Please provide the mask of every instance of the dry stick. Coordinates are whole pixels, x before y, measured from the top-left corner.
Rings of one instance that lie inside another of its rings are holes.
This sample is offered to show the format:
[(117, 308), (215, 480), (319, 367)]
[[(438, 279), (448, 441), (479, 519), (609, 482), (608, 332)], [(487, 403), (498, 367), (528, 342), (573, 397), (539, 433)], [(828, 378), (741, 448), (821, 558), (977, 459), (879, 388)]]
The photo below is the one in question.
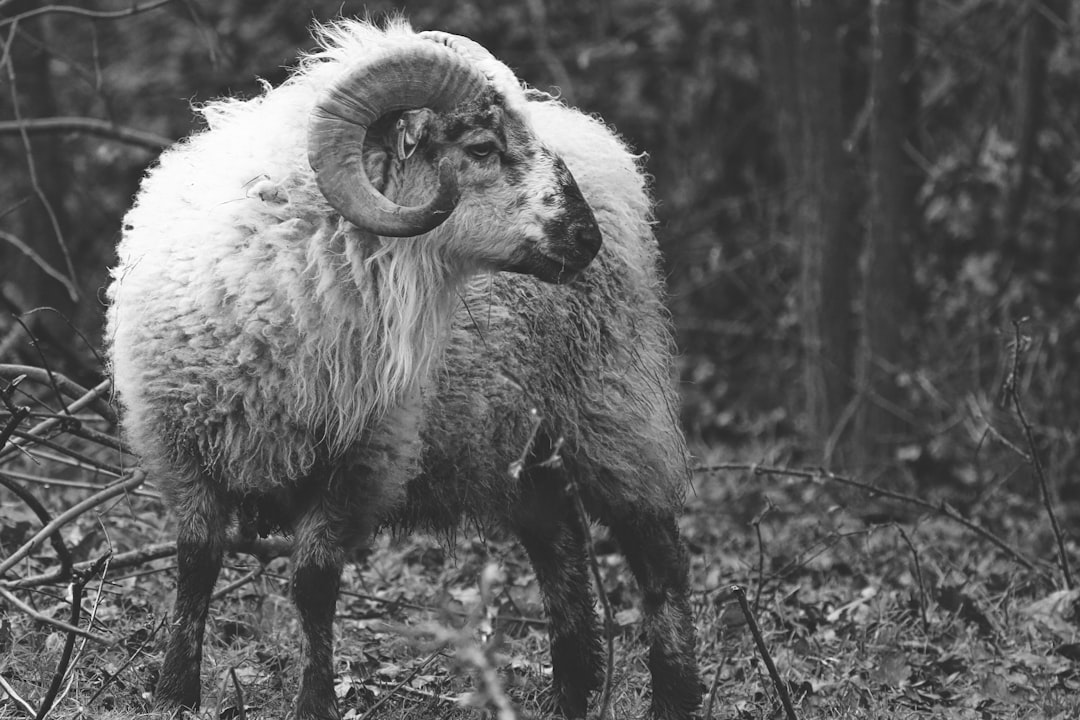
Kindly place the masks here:
[[(462, 617), (468, 617), (469, 613), (467, 611), (421, 604), (404, 601), (401, 597), (393, 598), (385, 598), (373, 595), (346, 590), (341, 590), (340, 595), (344, 597), (352, 597), (389, 606), (389, 612), (402, 608), (423, 611), (439, 612)], [(504, 615), (500, 614), (498, 618), (500, 623), (546, 627), (550, 624), (547, 619), (517, 615)], [(287, 580), (288, 576), (272, 573), (267, 573), (268, 577), (277, 580)], [(338, 614), (337, 618), (350, 619), (358, 619), (357, 616), (349, 614)]]
[(783, 477), (794, 477), (813, 481), (826, 480), (853, 487), (884, 497), (917, 506), (942, 515), (962, 525), (1000, 549), (1026, 568), (1044, 575), (1046, 571), (1019, 551), (1013, 548), (976, 523), (964, 517), (947, 504), (937, 505), (917, 497), (881, 488), (821, 469), (813, 470), (802, 470), (772, 467), (753, 464), (740, 464), (732, 463), (696, 467), (694, 472), (741, 471), (748, 471), (758, 475), (771, 475)]
[[(0, 363), (0, 379), (10, 379), (20, 375), (25, 375), (27, 379), (39, 384), (49, 384), (49, 378), (44, 369), (34, 366), (15, 364), (6, 364)], [(90, 390), (76, 383), (60, 373), (53, 373), (53, 378), (60, 391), (69, 399), (76, 400), (88, 394)], [(114, 424), (119, 420), (116, 411), (102, 398), (98, 398), (88, 407), (110, 423)]]
[[(122, 477), (123, 471), (120, 466), (102, 462), (53, 440), (28, 431), (22, 431), (16, 430), (12, 435), (17, 439), (26, 441), (27, 445), (21, 446), (27, 448), (30, 444), (51, 449), (80, 463), (86, 468), (108, 473), (115, 477)], [(62, 431), (72, 431), (71, 422), (62, 420), (61, 423), (67, 425)], [(78, 437), (82, 435), (77, 432), (71, 432)]]
[[(601, 704), (598, 720), (607, 720), (610, 706), (614, 659), (614, 613), (606, 593), (595, 552), (591, 539), (588, 519), (577, 480), (573, 473), (567, 473), (568, 479), (567, 488), (571, 496), (581, 528), (590, 567), (604, 612), (604, 626), (606, 642), (606, 663)], [(557, 445), (562, 444), (560, 439)]]
[[(39, 486), (77, 489), (82, 490), (99, 490), (102, 484), (89, 482), (64, 480), (49, 476), (43, 476), (4, 469), (0, 471), (0, 478), (6, 477), (30, 485)], [(151, 498), (156, 500), (160, 498), (160, 494), (137, 490), (132, 492), (134, 496)], [(118, 479), (120, 475), (98, 470), (102, 475), (107, 476), (109, 481)], [(87, 470), (94, 470), (92, 467)]]
[[(42, 366), (47, 378), (47, 383), (53, 391), (56, 398), (61, 404), (61, 413), (70, 418), (72, 414), (64, 403), (63, 397), (58, 387), (56, 377), (49, 364), (47, 357), (42, 351), (37, 337), (31, 330), (27, 323), (18, 315), (14, 315), (13, 318), (17, 324), (21, 327), (28, 337), (41, 362)], [(73, 300), (76, 299), (73, 295)]]
[[(86, 393), (67, 406), (68, 411), (73, 413), (92, 405), (102, 397), (110, 388), (112, 383), (108, 380), (104, 380)], [(62, 419), (50, 418), (36, 425), (27, 432), (32, 435), (39, 436), (64, 422)], [(19, 442), (12, 440), (0, 449), (0, 458), (24, 448), (30, 441)]]
[(36, 710), (24, 699), (16, 691), (1, 674), (0, 676), (0, 687), (15, 703), (21, 707), (25, 714), (32, 717), (36, 715)]
[(154, 629), (143, 641), (140, 645), (125, 662), (121, 664), (115, 672), (111, 673), (106, 673), (106, 679), (85, 704), (86, 707), (91, 707), (96, 700), (120, 675), (139, 655), (143, 650), (157, 635), (168, 619), (168, 615), (163, 615)]
[(252, 582), (263, 574), (265, 570), (265, 564), (260, 562), (259, 566), (255, 569), (217, 591), (211, 597), (211, 601), (217, 601), (239, 588)]
[[(246, 714), (244, 696), (242, 688), (235, 671), (235, 666), (229, 667), (229, 678), (231, 679), (236, 695), (237, 701), (236, 705), (238, 720), (246, 720)], [(224, 697), (224, 691), (220, 694)]]
[(798, 720), (785, 683), (782, 681), (765, 643), (746, 597), (745, 589), (739, 585), (731, 585), (731, 591), (737, 599), (746, 619), (760, 654), (766, 666), (779, 695), (788, 720)]
[(914, 561), (915, 571), (917, 581), (920, 593), (920, 600), (919, 604), (921, 620), (924, 632), (929, 632), (929, 625), (926, 613), (927, 595), (924, 584), (919, 557), (915, 547), (905, 531), (899, 524), (893, 523), (893, 527), (898, 531), (910, 550)]
[(16, 596), (4, 587), (0, 587), (0, 596), (16, 608), (36, 621), (49, 625), (63, 631), (76, 634), (103, 645), (108, 646), (115, 644), (113, 640), (76, 627), (63, 621), (56, 620), (40, 613), (29, 605), (23, 602)]
[[(68, 670), (74, 648), (77, 633), (69, 631), (51, 682), (45, 696), (42, 700), (35, 720), (44, 720), (54, 704)], [(70, 625), (76, 629), (80, 620), (83, 592), (86, 584), (92, 576), (100, 572), (105, 560), (101, 560), (98, 565), (81, 577), (77, 577), (70, 585), (71, 591), (71, 608)], [(92, 624), (93, 616), (88, 625)]]
[(755, 612), (758, 612), (760, 605), (760, 600), (765, 581), (764, 574), (764, 543), (760, 525), (762, 521), (773, 508), (771, 501), (769, 501), (767, 506), (752, 519), (751, 523), (755, 530), (758, 544), (758, 579), (753, 606)]
[(406, 677), (387, 693), (386, 693), (361, 716), (358, 720), (369, 720), (376, 711), (417, 675), (442, 654), (442, 647), (435, 650), (420, 664), (406, 675)]
[(126, 481), (117, 483), (108, 487), (71, 507), (52, 521), (19, 548), (6, 560), (0, 564), (0, 578), (4, 575), (21, 560), (28, 556), (43, 542), (55, 533), (62, 527), (88, 510), (103, 504), (114, 497), (126, 493), (142, 484), (145, 480), (145, 473), (140, 469), (134, 471)]
[[(259, 557), (277, 557), (287, 554), (291, 546), (290, 542), (280, 538), (271, 538), (255, 540), (232, 536), (227, 541), (226, 548), (230, 551), (247, 553)], [(111, 569), (123, 569), (142, 565), (147, 562), (176, 555), (175, 541), (151, 545), (146, 547), (112, 556), (110, 563)], [(52, 584), (63, 579), (54, 571), (7, 582), (0, 582), (0, 587), (19, 589), (38, 587)], [(78, 562), (72, 567), (76, 571), (83, 571), (92, 566), (94, 561)]]
[[(727, 656), (725, 653), (721, 658), (716, 670), (713, 681), (711, 685), (709, 694), (703, 717), (704, 720), (712, 720), (712, 709), (717, 695), (723, 667), (727, 660)], [(723, 641), (723, 630), (721, 625), (720, 636), (721, 644)]]
[[(45, 507), (31, 494), (19, 485), (9, 480), (0, 473), (0, 486), (5, 487), (23, 501), (35, 514), (43, 525), (47, 526), (52, 520), (51, 516)], [(72, 566), (72, 557), (60, 534), (53, 534), (50, 539), (60, 563), (61, 567), (57, 568), (58, 579), (65, 580), (70, 577)]]
[(1058, 558), (1066, 587), (1071, 590), (1074, 586), (1064, 540), (1053, 506), (1045, 473), (1035, 441), (1033, 430), (1023, 410), (1019, 390), (1019, 375), (1021, 359), (1023, 354), (1021, 327), (1022, 320), (1014, 322), (1014, 349), (1012, 367), (1006, 384), (1017, 418), (1023, 429), (1029, 450), (1030, 461), (1035, 473), (1043, 503), (1057, 544)]

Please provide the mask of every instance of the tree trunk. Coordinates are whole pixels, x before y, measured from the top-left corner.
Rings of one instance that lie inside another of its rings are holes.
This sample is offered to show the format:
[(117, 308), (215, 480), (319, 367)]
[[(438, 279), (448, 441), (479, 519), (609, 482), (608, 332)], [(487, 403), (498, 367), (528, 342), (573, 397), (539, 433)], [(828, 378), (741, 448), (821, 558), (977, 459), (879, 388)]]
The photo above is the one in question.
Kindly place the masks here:
[(1028, 14), (1020, 39), (1013, 126), (1016, 150), (1011, 187), (1003, 223), (1005, 248), (1015, 248), (1030, 193), (1031, 181), (1031, 169), (1035, 154), (1038, 131), (1042, 124), (1046, 100), (1045, 91), (1048, 59), (1056, 37), (1055, 22), (1062, 22), (1068, 9), (1066, 0), (1040, 0), (1029, 2)]
[(799, 284), (800, 321), (804, 351), (804, 386), (808, 437), (812, 444), (812, 458), (826, 466), (844, 464), (839, 452), (848, 431), (853, 382), (854, 338), (852, 323), (852, 283), (856, 254), (853, 229), (852, 181), (844, 148), (843, 90), (841, 80), (841, 53), (836, 3), (825, 0), (800, 0), (796, 9), (799, 118), (801, 122), (801, 167), (793, 231), (802, 248)]
[(917, 0), (874, 0), (871, 11), (872, 51), (870, 130), (870, 223), (865, 246), (861, 325), (862, 335), (858, 372), (860, 397), (855, 448), (858, 471), (867, 478), (895, 486), (896, 479), (886, 474), (904, 425), (898, 411), (903, 403), (902, 392), (896, 381), (898, 369), (904, 366), (904, 341), (902, 334), (910, 291), (912, 234), (915, 226), (918, 175), (904, 146), (912, 142), (918, 101), (916, 80), (913, 75)]

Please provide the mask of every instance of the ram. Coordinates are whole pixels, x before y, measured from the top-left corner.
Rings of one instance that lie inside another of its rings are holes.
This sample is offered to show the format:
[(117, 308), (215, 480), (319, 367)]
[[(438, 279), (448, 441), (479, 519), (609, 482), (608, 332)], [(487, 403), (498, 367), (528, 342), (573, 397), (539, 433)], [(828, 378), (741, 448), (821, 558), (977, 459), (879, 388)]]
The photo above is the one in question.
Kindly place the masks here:
[(293, 535), (291, 591), (304, 637), (296, 719), (339, 717), (333, 690), (332, 625), (343, 563), (382, 527), (449, 529), (466, 517), (507, 527), (521, 539), (535, 569), (550, 617), (554, 707), (568, 718), (583, 718), (602, 671), (600, 636), (587, 569), (586, 538), (566, 488), (572, 476), (590, 516), (610, 527), (643, 591), (652, 680), (652, 717), (687, 719), (700, 700), (688, 590), (688, 561), (675, 521), (688, 481), (688, 460), (670, 380), (672, 356), (647, 189), (637, 160), (604, 124), (522, 86), (510, 70), (473, 41), (440, 32), (416, 33), (402, 20), (379, 27), (354, 20), (319, 28), (320, 45), (283, 84), (247, 101), (223, 100), (204, 107), (208, 128), (169, 150), (145, 179), (125, 225), (108, 298), (106, 337), (128, 437), (160, 484), (177, 519), (178, 582), (173, 624), (154, 700), (161, 710), (199, 706), (202, 635), (230, 524), (249, 534), (284, 531)]

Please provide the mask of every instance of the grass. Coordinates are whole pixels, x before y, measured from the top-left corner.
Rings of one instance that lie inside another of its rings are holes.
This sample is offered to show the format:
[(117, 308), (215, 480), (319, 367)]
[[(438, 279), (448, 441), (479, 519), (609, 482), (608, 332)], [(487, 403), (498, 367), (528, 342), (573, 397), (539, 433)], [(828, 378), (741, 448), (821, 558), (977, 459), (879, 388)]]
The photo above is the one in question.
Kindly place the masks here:
[[(863, 502), (881, 508), (879, 499), (854, 497), (847, 510), (834, 504), (830, 486), (807, 479), (732, 471), (697, 474), (680, 524), (690, 550), (702, 682), (716, 693), (701, 710), (710, 720), (783, 717), (779, 699), (730, 587), (743, 585), (767, 647), (792, 697), (798, 718), (959, 718), (977, 720), (1080, 717), (1080, 634), (1077, 622), (1078, 592), (1063, 589), (1055, 539), (1025, 467), (1000, 459), (982, 463), (977, 481), (964, 486), (921, 484), (920, 497), (978, 523), (1005, 545), (1037, 560), (1033, 569), (957, 522), (922, 508), (884, 506), (903, 521), (868, 525), (859, 512)], [(464, 531), (452, 542), (426, 536), (380, 537), (368, 554), (347, 568), (338, 607), (336, 689), (345, 718), (352, 720), (498, 718), (497, 703), (511, 698), (519, 718), (539, 717), (549, 677), (546, 623), (536, 581), (521, 549), (504, 537), (474, 537)], [(229, 555), (207, 629), (203, 671), (204, 718), (279, 718), (287, 715), (297, 684), (299, 632), (287, 591), (288, 561)], [(79, 638), (51, 718), (132, 718), (148, 714), (173, 593), (171, 556), (125, 567), (105, 565), (86, 583), (81, 626), (117, 641), (108, 647)], [(603, 528), (594, 528), (593, 541), (605, 592), (615, 612), (616, 628), (611, 718), (642, 717), (648, 705), (647, 655), (642, 636), (640, 595), (621, 556)], [(142, 548), (171, 538), (170, 521), (156, 497), (124, 495), (75, 519), (62, 533), (76, 561)], [(36, 709), (59, 664), (67, 634), (8, 604), (0, 610), (0, 678)], [(9, 456), (0, 461), (0, 472), (18, 476), (55, 515), (86, 497), (88, 490), (60, 485), (64, 482), (104, 483), (84, 468)], [(41, 527), (29, 507), (0, 489), (0, 562)], [(43, 616), (66, 620), (70, 613), (69, 589), (59, 583), (13, 593)], [(54, 550), (44, 544), (7, 574), (8, 583), (55, 567)], [(0, 695), (0, 720), (28, 714), (5, 692)], [(740, 455), (730, 448), (702, 448), (703, 465)], [(1065, 556), (1075, 563), (1078, 547), (1069, 540)], [(46, 489), (33, 476), (55, 483)]]

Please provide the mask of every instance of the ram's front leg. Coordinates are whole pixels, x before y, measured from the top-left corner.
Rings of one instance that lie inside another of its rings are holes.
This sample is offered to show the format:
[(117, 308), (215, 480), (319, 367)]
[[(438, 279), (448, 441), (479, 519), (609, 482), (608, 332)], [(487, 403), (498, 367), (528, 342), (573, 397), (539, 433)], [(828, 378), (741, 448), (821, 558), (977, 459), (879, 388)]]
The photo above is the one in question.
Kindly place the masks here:
[(333, 652), (333, 624), (345, 553), (337, 538), (339, 529), (334, 514), (325, 501), (319, 499), (306, 513), (296, 528), (291, 587), (291, 594), (298, 613), (302, 632), (301, 677), (295, 712), (295, 720), (336, 720), (340, 717), (334, 691)]
[(342, 569), (346, 559), (358, 545), (369, 541), (373, 526), (372, 507), (378, 507), (378, 485), (367, 483), (371, 478), (342, 477), (347, 474), (334, 472), (327, 477), (314, 477), (307, 480), (307, 486), (326, 488), (302, 514), (295, 527), (291, 592), (299, 617), (302, 633), (301, 676), (294, 720), (337, 720), (340, 716), (334, 691), (333, 626)]
[(223, 500), (202, 477), (178, 479), (172, 492), (172, 507), (178, 519), (177, 546), (178, 580), (171, 632), (155, 695), (155, 705), (159, 710), (198, 709), (200, 702), (200, 672), (204, 632), (212, 591), (221, 567), (228, 510)]

